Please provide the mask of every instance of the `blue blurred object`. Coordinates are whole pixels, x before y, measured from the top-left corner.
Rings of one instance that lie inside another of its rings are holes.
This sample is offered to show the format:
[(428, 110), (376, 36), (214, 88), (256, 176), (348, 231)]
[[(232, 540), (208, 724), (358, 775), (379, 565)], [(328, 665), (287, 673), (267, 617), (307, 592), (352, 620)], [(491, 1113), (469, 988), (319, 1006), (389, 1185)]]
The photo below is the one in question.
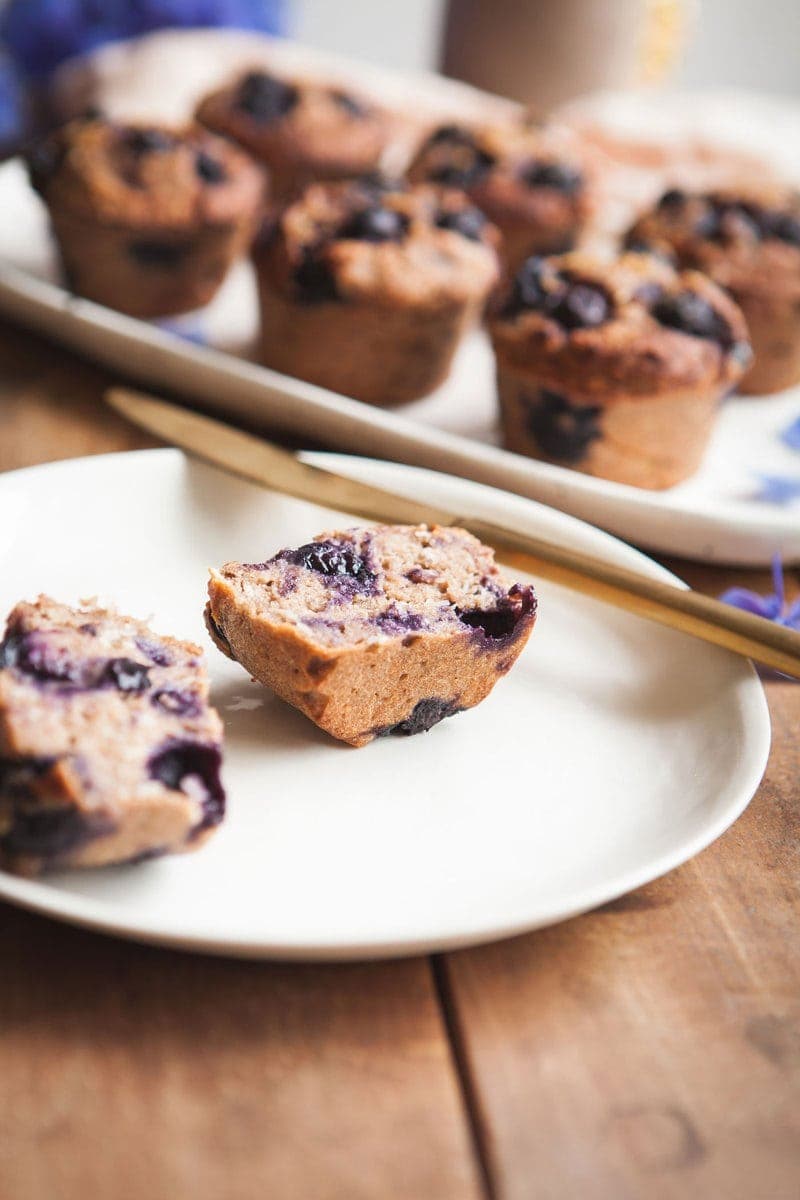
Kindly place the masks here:
[(284, 33), (286, 24), (287, 0), (11, 0), (0, 15), (0, 39), (21, 74), (40, 80), (47, 77), (64, 59), (88, 51), (107, 42), (133, 37), (161, 28), (228, 27), (251, 29), (269, 33)]
[(66, 59), (92, 50), (106, 43), (134, 37), (163, 28), (232, 27), (276, 34), (285, 33), (289, 0), (10, 0), (0, 11), (0, 155), (10, 152), (30, 131), (26, 126), (27, 96), (32, 88), (39, 96), (45, 93), (49, 76)]
[(25, 112), (24, 91), (18, 74), (12, 62), (5, 56), (0, 53), (0, 155), (12, 150), (25, 121)]

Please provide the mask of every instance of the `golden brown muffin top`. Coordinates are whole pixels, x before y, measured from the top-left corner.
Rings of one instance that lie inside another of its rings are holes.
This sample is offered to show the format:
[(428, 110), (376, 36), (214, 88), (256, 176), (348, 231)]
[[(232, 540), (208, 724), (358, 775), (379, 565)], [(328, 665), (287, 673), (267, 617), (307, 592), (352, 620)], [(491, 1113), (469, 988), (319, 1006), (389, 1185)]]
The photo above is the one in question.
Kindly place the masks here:
[(489, 329), (500, 363), (533, 373), (576, 394), (613, 396), (614, 392), (639, 394), (722, 381), (734, 386), (751, 359), (746, 323), (738, 306), (710, 279), (696, 271), (678, 271), (655, 255), (628, 252), (610, 263), (578, 252), (560, 256), (527, 259), (497, 301)]
[(694, 194), (674, 188), (664, 194), (655, 208), (637, 221), (628, 233), (626, 243), (630, 246), (652, 247), (673, 256), (679, 265), (703, 270), (719, 284), (737, 294), (753, 293), (784, 294), (789, 298), (800, 298), (800, 194), (780, 185)]
[(377, 168), (394, 128), (395, 117), (377, 103), (340, 86), (305, 80), (288, 80), (259, 68), (243, 74), (203, 99), (197, 108), (196, 119), (212, 130), (232, 138), (273, 169), (280, 184), (288, 174), (299, 173), (304, 179), (352, 177)]
[(371, 180), (312, 185), (282, 213), (269, 240), (255, 253), (259, 267), (267, 273), (274, 287), (297, 303), (318, 303), (326, 301), (374, 301), (387, 306), (452, 303), (486, 297), (498, 278), (497, 231), (461, 193), (423, 186), (410, 188)]
[(267, 183), (262, 169), (238, 148), (198, 127), (179, 129), (153, 125), (128, 125), (93, 116), (72, 121), (33, 146), (27, 158), (32, 182), (48, 205), (102, 222), (139, 228), (152, 227), (181, 229), (224, 224), (251, 216), (263, 205)]
[(551, 124), (541, 124), (528, 119), (487, 126), (443, 125), (430, 134), (419, 150), (409, 170), (409, 178), (415, 182), (429, 182), (463, 189), (492, 219), (501, 222), (519, 222), (564, 229), (565, 235), (587, 219), (592, 208), (591, 193), (592, 170), (584, 149), (571, 131)]

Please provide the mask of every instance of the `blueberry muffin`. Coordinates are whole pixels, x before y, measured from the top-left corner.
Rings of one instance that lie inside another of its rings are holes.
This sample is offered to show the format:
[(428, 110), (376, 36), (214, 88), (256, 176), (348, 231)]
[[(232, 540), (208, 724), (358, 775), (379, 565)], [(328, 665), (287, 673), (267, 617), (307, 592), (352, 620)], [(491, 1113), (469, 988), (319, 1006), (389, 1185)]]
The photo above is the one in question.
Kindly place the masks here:
[(385, 735), (409, 735), (426, 731), (442, 719), (479, 703), (515, 662), (530, 635), (536, 616), (536, 600), (532, 586), (513, 583), (500, 573), (491, 550), (461, 528), (380, 526), (325, 533), (300, 548), (283, 550), (263, 564), (229, 563), (211, 574), (206, 618), (209, 632), (219, 648), (334, 737), (356, 746)]
[(232, 262), (247, 250), (262, 211), (266, 184), (262, 170), (237, 148), (201, 129), (176, 130), (153, 126), (128, 126), (96, 117), (70, 122), (33, 148), (28, 158), (31, 181), (47, 205), (68, 285), (77, 294), (136, 317), (154, 318), (191, 310), (207, 303), (219, 288)]
[(497, 360), (498, 385), (506, 445), (512, 450), (623, 483), (656, 489), (670, 487), (696, 471), (710, 435), (719, 400), (738, 383), (751, 356), (744, 318), (732, 299), (702, 273), (677, 270), (653, 255), (630, 253), (609, 264), (576, 252), (548, 259), (530, 258), (522, 267), (498, 302), (489, 326)]
[(720, 191), (695, 195), (676, 189), (667, 190), (654, 210), (638, 220), (626, 236), (628, 245), (654, 248), (673, 255), (678, 265), (702, 270), (730, 293), (745, 315), (754, 352), (754, 362), (739, 386), (747, 393), (771, 393), (800, 382), (800, 194), (778, 187), (755, 191)]
[(208, 684), (199, 646), (154, 634), (144, 623), (98, 608), (70, 608), (41, 595), (35, 603), (19, 603), (11, 612), (0, 648), (0, 866), (17, 873), (35, 874), (51, 868), (86, 867), (131, 861), (197, 848), (223, 819), (225, 798), (220, 776), (222, 728), (217, 712), (208, 705)]
[(196, 110), (196, 119), (208, 128), (235, 140), (269, 169), (273, 195), (284, 202), (312, 181), (349, 179), (379, 170), (394, 130), (395, 119), (378, 104), (344, 88), (317, 82), (285, 79), (262, 70), (251, 70), (203, 99)]
[(500, 231), (503, 237), (502, 253), (505, 262), (513, 268), (532, 254), (561, 253), (574, 247), (594, 210), (591, 170), (586, 153), (571, 133), (554, 126), (520, 122), (511, 122), (487, 127), (441, 126), (427, 138), (408, 171), (413, 182), (428, 182), (462, 189)]
[(254, 252), (261, 307), (261, 360), (268, 366), (372, 404), (392, 406), (427, 394), (445, 379), (462, 332), (476, 321), (498, 276), (495, 230), (461, 194), (427, 187), (393, 191), (368, 182), (313, 185), (282, 213), (271, 234)]

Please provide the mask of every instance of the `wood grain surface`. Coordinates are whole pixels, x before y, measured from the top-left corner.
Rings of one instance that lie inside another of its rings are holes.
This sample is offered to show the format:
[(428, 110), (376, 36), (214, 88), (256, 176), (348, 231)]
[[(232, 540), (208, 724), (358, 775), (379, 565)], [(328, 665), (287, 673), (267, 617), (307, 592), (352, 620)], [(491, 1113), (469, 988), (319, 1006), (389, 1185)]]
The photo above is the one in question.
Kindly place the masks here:
[[(427, 960), (328, 968), (230, 962), (117, 942), (0, 905), (3, 953), (0, 994), (0, 1200), (252, 1200), (462, 1199), (569, 1200), (795, 1200), (800, 1194), (800, 952), (798, 831), (800, 686), (776, 680), (766, 683), (775, 737), (767, 775), (749, 811), (713, 847), (665, 878), (579, 919), (510, 941)], [(12, 326), (0, 323), (0, 468), (153, 444), (102, 407), (102, 389), (118, 379)], [(726, 571), (671, 561), (669, 567), (711, 595), (734, 581), (768, 591), (767, 572)]]

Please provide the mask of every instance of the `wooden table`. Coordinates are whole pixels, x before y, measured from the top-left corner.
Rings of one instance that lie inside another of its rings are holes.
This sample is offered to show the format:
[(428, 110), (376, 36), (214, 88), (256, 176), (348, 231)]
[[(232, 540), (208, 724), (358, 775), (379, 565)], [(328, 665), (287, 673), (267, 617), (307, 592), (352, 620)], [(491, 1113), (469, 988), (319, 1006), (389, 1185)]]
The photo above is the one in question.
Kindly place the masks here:
[[(715, 845), (669, 876), (592, 913), (547, 930), (473, 950), (405, 961), (341, 966), (294, 966), (227, 961), (143, 947), (72, 929), (0, 904), (3, 955), (0, 994), (0, 1200), (376, 1200), (465, 1200), (484, 1196), (515, 1200), (688, 1200), (796, 1200), (800, 1193), (800, 933), (798, 929), (799, 687), (789, 682), (768, 682), (775, 740), (766, 777), (747, 813)], [(0, 325), (0, 470), (57, 458), (151, 444), (99, 405), (109, 375), (9, 325)], [(695, 586), (715, 594), (734, 579), (768, 591), (767, 572), (733, 572), (669, 563)]]

